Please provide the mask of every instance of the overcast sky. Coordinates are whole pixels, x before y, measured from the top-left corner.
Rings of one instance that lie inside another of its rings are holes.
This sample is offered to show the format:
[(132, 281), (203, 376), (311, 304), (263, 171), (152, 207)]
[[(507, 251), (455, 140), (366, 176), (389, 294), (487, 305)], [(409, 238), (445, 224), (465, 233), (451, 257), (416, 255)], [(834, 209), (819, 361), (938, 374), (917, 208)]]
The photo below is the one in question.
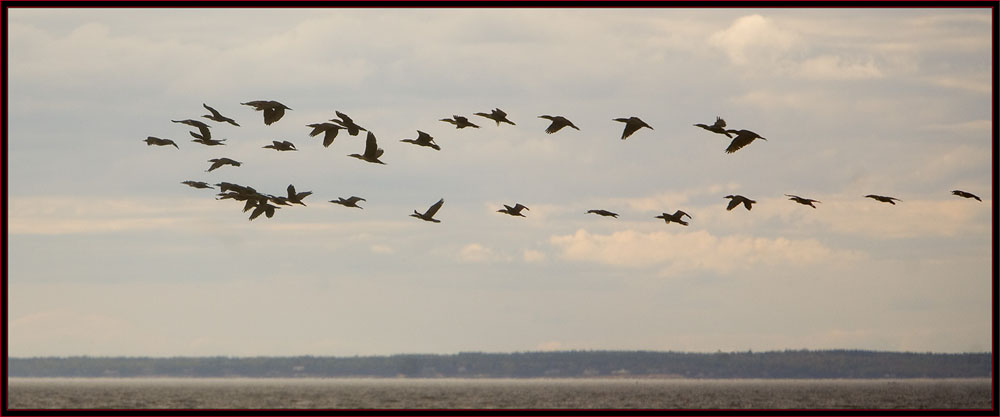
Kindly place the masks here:
[[(596, 349), (713, 352), (718, 350), (857, 349), (950, 352), (991, 350), (992, 74), (990, 9), (224, 9), (10, 9), (8, 32), (8, 339), (10, 356), (87, 355), (348, 355)], [(240, 203), (180, 183), (186, 180), (238, 183), (280, 196), (288, 185), (313, 193), (300, 205), (249, 221)], [(364, 149), (364, 137), (341, 133), (328, 149), (305, 125), (334, 118), (339, 110), (376, 135), (386, 166), (347, 157)], [(728, 138), (693, 126), (717, 118), (767, 138), (727, 155)], [(208, 147), (191, 141), (188, 128), (171, 120), (205, 120), (225, 146)], [(240, 102), (275, 99), (291, 108), (280, 121), (265, 127), (262, 114)], [(622, 124), (611, 119), (636, 115), (652, 126), (621, 141)], [(567, 116), (578, 128), (546, 135), (542, 114)], [(420, 129), (434, 137), (441, 151), (400, 142)], [(240, 123), (240, 128), (202, 119), (204, 102)], [(407, 216), (443, 199), (437, 225)], [(666, 224), (653, 216), (679, 209), (691, 214), (690, 225)], [(506, 111), (516, 127), (471, 115), (497, 107)], [(752, 210), (725, 210), (729, 193), (757, 200)], [(438, 119), (464, 114), (482, 128), (459, 130)], [(208, 159), (226, 156), (244, 163), (207, 172)], [(356, 210), (327, 202), (354, 195), (368, 199)], [(495, 212), (516, 202), (528, 206), (524, 219)], [(146, 136), (174, 139), (180, 148), (146, 146)], [(261, 149), (273, 140), (290, 140), (298, 152)], [(785, 193), (820, 200), (815, 209), (788, 200)], [(862, 197), (869, 193), (901, 198), (895, 206)], [(950, 195), (955, 188), (980, 195), (982, 202)], [(584, 212), (603, 208), (621, 214), (616, 220)]]

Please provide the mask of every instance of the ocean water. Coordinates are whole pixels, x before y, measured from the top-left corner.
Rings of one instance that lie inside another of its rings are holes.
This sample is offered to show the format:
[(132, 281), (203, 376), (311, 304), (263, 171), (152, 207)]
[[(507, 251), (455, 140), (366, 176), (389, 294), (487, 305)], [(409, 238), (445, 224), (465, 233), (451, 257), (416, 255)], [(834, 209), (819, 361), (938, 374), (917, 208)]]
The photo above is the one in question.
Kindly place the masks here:
[(13, 409), (446, 409), (951, 409), (991, 409), (993, 405), (991, 379), (789, 380), (742, 379), (738, 380), (656, 379), (332, 379), (191, 378), (9, 378), (8, 383), (8, 408)]

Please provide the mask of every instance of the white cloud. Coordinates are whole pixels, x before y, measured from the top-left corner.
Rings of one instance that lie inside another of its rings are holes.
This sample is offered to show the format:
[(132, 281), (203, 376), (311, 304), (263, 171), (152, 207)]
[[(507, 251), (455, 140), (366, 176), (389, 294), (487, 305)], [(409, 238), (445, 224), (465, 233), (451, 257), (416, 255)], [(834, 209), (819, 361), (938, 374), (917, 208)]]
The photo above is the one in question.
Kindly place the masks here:
[(762, 62), (768, 64), (774, 63), (802, 42), (800, 37), (792, 32), (778, 27), (773, 21), (758, 14), (738, 18), (728, 28), (713, 34), (709, 39), (710, 44), (723, 50), (735, 65), (744, 65)]
[(497, 256), (492, 249), (490, 249), (478, 243), (470, 243), (461, 248), (458, 253), (458, 258), (465, 262), (486, 262), (496, 260)]
[(555, 235), (550, 238), (550, 243), (561, 250), (563, 258), (574, 261), (594, 262), (613, 266), (636, 267), (662, 267), (661, 272), (665, 275), (674, 275), (685, 272), (702, 270), (726, 274), (760, 265), (806, 265), (855, 260), (861, 258), (860, 254), (849, 251), (834, 250), (826, 247), (814, 239), (760, 238), (739, 235), (718, 237), (703, 230), (688, 232), (652, 232), (646, 233), (629, 230), (607, 234), (593, 234), (579, 228), (573, 235)]

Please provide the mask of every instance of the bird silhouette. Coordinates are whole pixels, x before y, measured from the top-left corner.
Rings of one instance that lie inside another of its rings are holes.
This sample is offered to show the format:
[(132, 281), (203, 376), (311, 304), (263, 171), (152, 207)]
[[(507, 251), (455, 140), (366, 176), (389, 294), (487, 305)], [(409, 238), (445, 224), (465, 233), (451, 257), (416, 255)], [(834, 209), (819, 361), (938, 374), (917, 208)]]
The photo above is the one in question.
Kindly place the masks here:
[(700, 127), (714, 133), (722, 134), (732, 139), (732, 135), (725, 129), (726, 123), (721, 117), (717, 117), (715, 123), (711, 125), (699, 124), (694, 124), (694, 126)]
[(415, 217), (423, 220), (432, 222), (436, 223), (440, 223), (441, 220), (433, 219), (433, 217), (441, 207), (444, 202), (443, 198), (437, 202), (430, 206), (424, 213), (420, 213), (415, 210), (413, 214), (410, 214), (411, 217)]
[(220, 122), (226, 122), (232, 125), (237, 126), (241, 126), (230, 118), (223, 116), (216, 110), (208, 105), (203, 103), (203, 107), (204, 107), (212, 114), (201, 116), (213, 121)]
[(367, 135), (366, 146), (363, 154), (350, 154), (349, 156), (373, 163), (386, 164), (378, 159), (384, 152), (384, 150), (377, 147), (376, 138), (373, 133), (369, 131)]
[(668, 224), (672, 222), (675, 222), (688, 227), (688, 223), (681, 218), (686, 215), (689, 219), (691, 216), (681, 210), (677, 210), (672, 214), (663, 213), (655, 218), (659, 218), (664, 220)]
[(219, 139), (219, 140), (207, 138), (203, 138), (193, 132), (189, 132), (191, 135), (196, 137), (197, 139), (192, 140), (192, 142), (200, 143), (208, 146), (212, 146), (225, 145), (223, 142), (227, 139)]
[(199, 134), (193, 133), (195, 132), (190, 132), (193, 137), (206, 140), (211, 139), (211, 134), (209, 126), (203, 122), (196, 120), (188, 119), (183, 120), (171, 120), (172, 122), (177, 123), (185, 124), (199, 129)]
[(323, 123), (310, 124), (306, 126), (313, 128), (309, 135), (314, 137), (321, 133), (324, 133), (323, 142), (323, 147), (329, 147), (334, 141), (334, 140), (341, 129), (347, 129), (347, 128), (338, 124), (325, 122)]
[(526, 217), (520, 212), (523, 210), (531, 210), (528, 208), (518, 203), (516, 203), (514, 207), (504, 204), (504, 209), (497, 210), (497, 212), (504, 213), (513, 216), (517, 216)]
[(434, 138), (428, 134), (424, 132), (417, 130), (418, 136), (416, 139), (403, 139), (399, 141), (404, 142), (411, 143), (416, 145), (430, 147), (436, 150), (440, 150), (440, 147), (434, 142)]
[(971, 193), (965, 191), (959, 190), (953, 190), (952, 193), (954, 195), (966, 198), (972, 198), (976, 200), (981, 202), (982, 201), (980, 197)]
[(238, 167), (241, 165), (241, 162), (236, 161), (229, 158), (222, 157), (224, 158), (219, 158), (211, 159), (207, 162), (212, 162), (212, 164), (206, 172), (210, 172), (224, 165), (230, 165)]
[(353, 196), (345, 200), (343, 197), (338, 197), (338, 200), (330, 200), (329, 202), (342, 205), (346, 207), (356, 207), (360, 209), (364, 208), (356, 204), (360, 201), (366, 201), (365, 199), (360, 197)]
[(545, 132), (549, 134), (555, 133), (564, 127), (568, 126), (577, 130), (581, 130), (570, 121), (562, 116), (557, 116), (543, 115), (537, 117), (541, 118), (551, 120), (551, 124), (546, 128)]
[(902, 200), (892, 197), (878, 195), (870, 194), (863, 197), (870, 198), (871, 198), (880, 202), (889, 203), (895, 206), (895, 202), (892, 200), (898, 201), (902, 201)]
[(467, 127), (479, 128), (479, 126), (472, 123), (467, 118), (463, 116), (453, 115), (453, 119), (441, 119), (439, 120), (450, 123), (456, 126), (457, 129), (461, 129)]
[(277, 151), (297, 151), (297, 150), (294, 144), (286, 140), (287, 141), (272, 141), (272, 144), (261, 147), (264, 148), (268, 148), (273, 149)]
[(488, 118), (494, 120), (498, 127), (502, 121), (503, 122), (515, 125), (515, 123), (506, 118), (507, 113), (498, 108), (496, 108), (489, 113), (489, 114), (481, 112), (475, 113), (473, 114), (480, 116)]
[(621, 139), (624, 140), (630, 136), (635, 132), (640, 129), (644, 127), (648, 128), (653, 129), (653, 128), (643, 121), (637, 117), (631, 117), (627, 118), (617, 118), (612, 120), (616, 121), (626, 123)]
[(167, 139), (163, 139), (151, 136), (149, 136), (143, 140), (149, 146), (155, 145), (158, 146), (167, 146), (172, 145), (179, 149), (177, 145), (173, 140)]
[(794, 195), (785, 194), (785, 196), (791, 197), (789, 199), (801, 204), (811, 206), (809, 207), (817, 208), (811, 203), (821, 203), (820, 201), (801, 197)]
[(591, 209), (593, 210), (588, 210), (586, 213), (590, 214), (591, 213), (607, 217), (612, 217), (617, 218), (618, 214), (616, 213), (601, 209)]
[(737, 134), (725, 151), (727, 153), (732, 153), (740, 149), (749, 144), (756, 139), (766, 140), (766, 139), (751, 131), (747, 130), (728, 130), (728, 132)]
[(330, 121), (337, 122), (346, 129), (351, 136), (356, 136), (362, 131), (366, 131), (368, 130), (358, 125), (347, 115), (339, 111), (335, 112), (339, 119), (330, 119)]
[(196, 181), (188, 180), (186, 181), (181, 182), (181, 183), (197, 189), (213, 189), (215, 188), (211, 186), (205, 182), (200, 181)]
[(283, 196), (277, 196), (268, 194), (267, 196), (266, 194), (267, 200), (279, 205), (287, 206), (291, 206), (291, 203), (287, 197)]
[(289, 184), (286, 190), (288, 195), (287, 200), (292, 203), (299, 204), (303, 206), (307, 206), (301, 200), (313, 193), (310, 191), (300, 192), (296, 192), (295, 187), (291, 184)]
[(247, 102), (241, 104), (253, 107), (257, 111), (263, 111), (263, 116), (265, 125), (270, 125), (278, 121), (284, 116), (285, 110), (292, 110), (292, 109), (279, 102), (271, 100), (258, 100)]
[(738, 206), (738, 205), (742, 203), (748, 211), (752, 209), (752, 204), (757, 202), (741, 195), (728, 195), (723, 198), (731, 199), (727, 206), (727, 210), (731, 210)]
[(258, 201), (255, 207), (256, 207), (250, 216), (248, 220), (253, 220), (262, 214), (265, 214), (267, 218), (272, 218), (276, 210), (281, 208), (270, 204), (265, 201)]

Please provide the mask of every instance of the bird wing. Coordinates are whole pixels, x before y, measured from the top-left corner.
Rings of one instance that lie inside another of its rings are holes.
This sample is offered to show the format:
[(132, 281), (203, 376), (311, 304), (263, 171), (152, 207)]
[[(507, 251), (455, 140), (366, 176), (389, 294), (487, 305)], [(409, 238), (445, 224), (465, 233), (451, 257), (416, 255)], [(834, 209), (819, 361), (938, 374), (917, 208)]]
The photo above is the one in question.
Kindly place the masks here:
[(751, 210), (753, 201), (749, 199), (745, 198), (743, 198), (743, 203), (745, 207), (747, 210)]
[(352, 204), (356, 203), (359, 201), (366, 201), (365, 199), (360, 197), (353, 196), (346, 200), (346, 201)]
[(324, 147), (329, 147), (334, 141), (340, 129), (334, 128), (325, 131), (323, 142)]
[(204, 107), (209, 111), (210, 111), (214, 118), (218, 118), (220, 119), (224, 118), (218, 111), (211, 107), (206, 104), (203, 103), (203, 107)]
[(530, 209), (523, 205), (519, 203), (517, 203), (514, 208), (516, 211), (520, 211), (523, 209), (529, 210), (530, 212)]
[(682, 218), (682, 216), (686, 216), (690, 218), (691, 218), (691, 216), (681, 210), (676, 210), (678, 211), (675, 211), (674, 215), (678, 220)]
[(378, 151), (376, 138), (372, 132), (368, 132), (366, 139), (366, 146), (364, 151), (363, 156), (371, 158), (372, 157), (377, 158), (376, 153)]
[(264, 109), (264, 120), (266, 125), (270, 125), (275, 122), (279, 120), (283, 117), (284, 113), (284, 107), (272, 106)]
[(732, 141), (730, 145), (726, 148), (726, 153), (732, 153), (744, 147), (750, 143), (755, 139), (755, 135), (749, 133), (745, 131), (740, 131), (737, 135)]
[(734, 198), (732, 198), (728, 204), (727, 206), (727, 210), (731, 210), (740, 204), (740, 202), (738, 199)]
[(621, 139), (624, 140), (642, 127), (640, 122), (636, 122), (635, 119), (629, 119), (626, 123)]
[(428, 218), (432, 218), (437, 212), (440, 209), (444, 202), (443, 198), (437, 202), (430, 206), (428, 209), (424, 214), (424, 216)]

